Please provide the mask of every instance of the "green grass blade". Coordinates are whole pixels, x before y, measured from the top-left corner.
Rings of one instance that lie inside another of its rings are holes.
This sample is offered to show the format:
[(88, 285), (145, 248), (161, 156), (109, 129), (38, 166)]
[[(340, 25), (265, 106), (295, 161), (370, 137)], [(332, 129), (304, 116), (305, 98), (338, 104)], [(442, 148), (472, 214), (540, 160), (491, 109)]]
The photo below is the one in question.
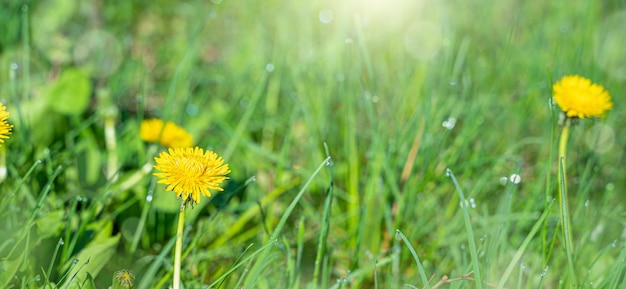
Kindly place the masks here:
[(506, 269), (502, 275), (495, 289), (499, 289), (503, 288), (507, 280), (514, 269), (530, 244), (535, 235), (542, 227), (546, 219), (550, 214), (554, 201), (549, 204), (549, 205), (532, 228), (530, 232), (526, 237), (514, 255), (511, 261)]
[(483, 285), (478, 256), (475, 240), (474, 234), (469, 213), (468, 208), (464, 194), (456, 178), (453, 173), (450, 169), (446, 169), (446, 176), (449, 176), (452, 180), (459, 196), (462, 211), (465, 223), (466, 232), (470, 250), (471, 260), (475, 278), (477, 288), (482, 289)]
[(429, 280), (426, 274), (423, 266), (419, 259), (418, 255), (414, 249), (410, 242), (402, 232), (398, 229), (397, 231), (396, 229), (396, 234), (400, 236), (406, 245), (409, 249), (418, 267), (418, 270), (423, 283), (425, 287), (426, 288), (430, 289), (431, 287), (429, 283)]
[[(269, 240), (270, 244), (274, 242), (277, 238), (286, 224), (287, 220), (298, 203), (312, 182), (315, 177), (319, 174), (322, 169), (328, 165), (331, 159), (330, 157), (327, 157), (318, 167), (307, 181), (303, 186), (296, 196), (292, 201), (283, 214), (272, 234)], [(268, 257), (271, 247), (267, 246), (264, 246), (264, 250), (261, 252), (259, 257), (257, 261), (250, 271), (250, 274), (245, 283), (245, 288), (254, 288), (258, 278), (259, 278), (260, 274), (264, 267), (264, 263), (262, 261)]]

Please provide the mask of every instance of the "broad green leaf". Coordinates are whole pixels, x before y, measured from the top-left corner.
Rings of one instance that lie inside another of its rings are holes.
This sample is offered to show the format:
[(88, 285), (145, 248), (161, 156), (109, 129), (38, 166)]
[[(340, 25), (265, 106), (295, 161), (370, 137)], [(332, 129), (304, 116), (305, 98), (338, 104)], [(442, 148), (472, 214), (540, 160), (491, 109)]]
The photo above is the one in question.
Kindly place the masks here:
[(84, 73), (77, 69), (68, 69), (63, 71), (60, 77), (50, 86), (46, 92), (46, 102), (52, 110), (67, 115), (79, 115), (87, 109), (89, 104), (91, 92), (91, 84), (89, 79)]

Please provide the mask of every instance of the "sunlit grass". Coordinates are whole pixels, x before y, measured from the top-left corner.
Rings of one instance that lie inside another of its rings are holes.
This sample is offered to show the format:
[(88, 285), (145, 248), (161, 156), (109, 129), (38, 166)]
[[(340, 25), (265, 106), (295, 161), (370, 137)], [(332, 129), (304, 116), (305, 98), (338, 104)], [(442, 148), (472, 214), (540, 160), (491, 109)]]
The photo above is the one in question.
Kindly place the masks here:
[[(8, 4), (0, 10), (4, 31), (0, 38), (0, 100), (8, 109), (13, 132), (3, 144), (7, 176), (0, 184), (0, 288), (101, 288), (127, 286), (114, 278), (134, 276), (133, 288), (166, 288), (172, 284), (177, 218), (181, 203), (152, 177), (152, 166), (162, 147), (140, 140), (141, 121), (152, 117), (174, 122), (192, 135), (195, 145), (219, 153), (232, 170), (223, 190), (185, 212), (180, 281), (188, 288), (569, 288), (574, 280), (583, 288), (623, 288), (626, 284), (625, 224), (623, 150), (626, 140), (619, 132), (626, 118), (619, 96), (624, 94), (622, 78), (599, 62), (620, 55), (597, 56), (599, 48), (608, 54), (607, 44), (624, 46), (603, 21), (624, 6), (619, 1), (591, 2), (447, 1), (392, 1), (380, 8), (381, 1), (307, 2), (156, 1), (72, 5), (65, 0)], [(552, 81), (571, 74), (585, 75), (614, 95), (614, 109), (603, 119), (573, 122), (568, 144), (567, 183), (571, 237), (563, 238), (558, 201), (558, 171), (559, 108), (551, 102)], [(112, 43), (92, 40), (94, 34)]]

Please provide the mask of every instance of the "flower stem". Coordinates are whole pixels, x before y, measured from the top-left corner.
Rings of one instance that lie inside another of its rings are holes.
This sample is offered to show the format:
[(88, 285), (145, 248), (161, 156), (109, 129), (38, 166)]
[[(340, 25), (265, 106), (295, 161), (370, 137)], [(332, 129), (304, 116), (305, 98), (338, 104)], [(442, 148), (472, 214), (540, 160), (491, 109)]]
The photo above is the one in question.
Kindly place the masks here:
[(181, 260), (182, 250), (182, 244), (184, 225), (185, 205), (185, 201), (182, 201), (181, 204), (179, 215), (177, 230), (175, 249), (174, 273), (173, 278), (173, 289), (179, 289), (180, 283)]
[(558, 193), (560, 212), (560, 218), (564, 242), (565, 242), (568, 265), (573, 286), (576, 287), (576, 275), (573, 262), (573, 254), (572, 235), (569, 215), (568, 210), (568, 201), (566, 175), (566, 158), (567, 142), (571, 125), (571, 119), (567, 118), (561, 132), (558, 155), (559, 165), (558, 182), (559, 180)]

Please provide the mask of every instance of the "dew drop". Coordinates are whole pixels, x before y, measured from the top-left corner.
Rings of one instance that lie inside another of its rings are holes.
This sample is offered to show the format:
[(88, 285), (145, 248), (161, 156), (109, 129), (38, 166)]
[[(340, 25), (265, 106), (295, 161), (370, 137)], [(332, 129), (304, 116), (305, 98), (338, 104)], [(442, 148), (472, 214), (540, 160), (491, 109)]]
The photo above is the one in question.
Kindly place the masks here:
[(509, 178), (510, 181), (515, 184), (519, 184), (521, 181), (521, 176), (517, 174), (512, 174)]
[(79, 260), (78, 259), (74, 259), (72, 262), (72, 265), (74, 265), (78, 264)]
[(256, 176), (252, 176), (249, 180), (251, 182), (256, 182), (257, 180)]
[(445, 176), (448, 177), (452, 176), (450, 175), (452, 174), (450, 169), (448, 167), (445, 172)]
[(10, 69), (13, 70), (17, 70), (19, 67), (17, 63), (11, 63), (10, 65)]
[(153, 199), (153, 195), (147, 195), (146, 198), (146, 202), (151, 202)]
[(334, 163), (333, 163), (331, 158), (329, 157), (326, 161), (325, 166), (330, 167), (334, 166)]
[(612, 248), (616, 248), (617, 246), (617, 240), (615, 240), (611, 243), (610, 247)]
[(377, 96), (376, 95), (372, 96), (372, 102), (374, 103), (378, 103), (380, 100), (381, 99)]
[(506, 177), (502, 177), (499, 179), (499, 183), (503, 186), (505, 186), (508, 182), (508, 178)]
[(442, 123), (442, 127), (447, 128), (445, 129), (451, 130), (455, 127), (457, 119), (454, 117), (449, 117), (448, 119), (443, 121)]
[(542, 277), (546, 276), (549, 266), (547, 266), (540, 272), (540, 276)]
[(267, 72), (273, 72), (275, 69), (275, 67), (273, 63), (268, 63), (265, 68)]
[(34, 279), (35, 282), (39, 282), (40, 280), (40, 275), (36, 275)]
[(586, 200), (584, 204), (584, 207), (587, 208), (588, 207), (590, 202), (588, 201), (590, 200)]
[(520, 264), (521, 271), (522, 270), (526, 269), (526, 265), (522, 262)]
[(450, 81), (449, 85), (450, 84), (452, 86), (456, 86), (457, 84), (457, 82), (455, 81)]
[(474, 198), (470, 198), (470, 207), (472, 208), (476, 208), (475, 198), (474, 200)]
[(60, 246), (64, 246), (64, 240), (61, 238), (60, 237), (58, 244)]

